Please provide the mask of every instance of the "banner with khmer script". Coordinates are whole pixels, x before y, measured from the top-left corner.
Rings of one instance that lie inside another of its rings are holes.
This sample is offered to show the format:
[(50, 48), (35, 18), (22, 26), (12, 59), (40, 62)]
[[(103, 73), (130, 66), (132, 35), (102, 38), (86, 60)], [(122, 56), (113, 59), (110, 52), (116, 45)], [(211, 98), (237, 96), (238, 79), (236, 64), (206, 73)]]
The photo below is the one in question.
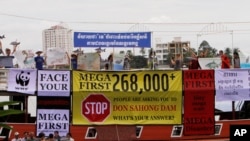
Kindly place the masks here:
[(74, 32), (74, 47), (103, 47), (101, 48), (109, 47), (120, 47), (125, 48), (130, 47), (141, 47), (150, 48), (151, 46), (151, 32), (125, 32), (117, 33), (113, 32), (109, 33), (93, 32)]
[(250, 73), (248, 69), (224, 69), (220, 70), (215, 70), (215, 81), (216, 97), (216, 101), (233, 101), (250, 100), (250, 87), (249, 89), (250, 83)]

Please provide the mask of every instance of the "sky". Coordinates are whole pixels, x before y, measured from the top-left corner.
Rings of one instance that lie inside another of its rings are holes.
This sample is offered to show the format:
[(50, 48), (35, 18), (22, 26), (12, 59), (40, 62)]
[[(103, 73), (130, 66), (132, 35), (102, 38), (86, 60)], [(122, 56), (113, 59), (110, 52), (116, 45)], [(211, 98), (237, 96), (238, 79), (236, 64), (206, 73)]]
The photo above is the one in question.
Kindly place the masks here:
[[(19, 49), (25, 49), (42, 50), (42, 31), (51, 27), (62, 23), (66, 26), (74, 31), (103, 32), (125, 32), (148, 31), (152, 32), (152, 49), (156, 43), (163, 43), (172, 42), (175, 37), (181, 37), (181, 41), (191, 41), (191, 47), (197, 49), (200, 43), (205, 39), (213, 47), (219, 50), (227, 47), (234, 48), (238, 48), (244, 52), (250, 54), (250, 50), (248, 46), (250, 42), (249, 38), (250, 34), (250, 17), (248, 13), (250, 13), (250, 1), (246, 0), (237, 1), (233, 0), (145, 0), (0, 0), (1, 7), (0, 12), (0, 35), (4, 34), (6, 38), (2, 40), (3, 48), (11, 47), (9, 43), (16, 40), (21, 42)], [(92, 48), (90, 49), (82, 49), (86, 52), (96, 51)]]

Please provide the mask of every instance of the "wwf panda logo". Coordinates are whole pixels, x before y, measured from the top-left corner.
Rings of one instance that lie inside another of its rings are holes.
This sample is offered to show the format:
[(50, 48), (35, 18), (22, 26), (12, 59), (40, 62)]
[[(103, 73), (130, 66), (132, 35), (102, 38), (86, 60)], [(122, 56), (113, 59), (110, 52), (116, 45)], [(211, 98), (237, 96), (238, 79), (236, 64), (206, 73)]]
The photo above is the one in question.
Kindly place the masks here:
[(26, 73), (23, 71), (22, 71), (16, 75), (16, 83), (21, 85), (22, 86), (27, 86), (29, 84), (30, 78), (30, 72), (26, 72)]

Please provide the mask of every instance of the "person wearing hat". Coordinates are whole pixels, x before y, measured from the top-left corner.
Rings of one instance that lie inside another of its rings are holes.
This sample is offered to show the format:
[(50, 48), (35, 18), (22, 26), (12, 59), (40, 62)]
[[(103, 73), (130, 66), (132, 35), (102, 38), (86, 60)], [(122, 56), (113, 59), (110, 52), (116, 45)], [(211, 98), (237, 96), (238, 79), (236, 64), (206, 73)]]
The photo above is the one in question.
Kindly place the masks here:
[(78, 69), (77, 68), (77, 64), (78, 66), (77, 61), (77, 55), (75, 54), (71, 54), (71, 68), (74, 70)]
[(67, 51), (66, 53), (69, 61), (67, 62), (69, 63), (72, 70), (76, 70), (78, 65), (77, 60), (77, 56), (78, 58), (77, 54), (73, 53), (73, 55), (72, 53), (70, 57)]
[(37, 56), (34, 58), (36, 69), (41, 70), (43, 70), (43, 64), (45, 64), (45, 59), (41, 56), (42, 52), (43, 51), (38, 51), (36, 52)]
[(15, 132), (14, 134), (14, 138), (10, 141), (21, 141), (21, 138), (19, 138), (19, 132)]

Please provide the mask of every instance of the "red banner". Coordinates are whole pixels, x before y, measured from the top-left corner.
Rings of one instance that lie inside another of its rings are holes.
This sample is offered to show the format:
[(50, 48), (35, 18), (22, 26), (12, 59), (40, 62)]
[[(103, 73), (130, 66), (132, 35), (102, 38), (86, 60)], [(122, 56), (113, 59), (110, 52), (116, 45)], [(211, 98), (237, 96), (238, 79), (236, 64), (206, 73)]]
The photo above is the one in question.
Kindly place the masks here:
[(215, 95), (214, 74), (214, 70), (186, 70), (185, 69), (183, 78), (184, 86), (184, 135), (201, 135), (214, 134), (214, 126), (215, 122), (214, 118), (215, 102)]

